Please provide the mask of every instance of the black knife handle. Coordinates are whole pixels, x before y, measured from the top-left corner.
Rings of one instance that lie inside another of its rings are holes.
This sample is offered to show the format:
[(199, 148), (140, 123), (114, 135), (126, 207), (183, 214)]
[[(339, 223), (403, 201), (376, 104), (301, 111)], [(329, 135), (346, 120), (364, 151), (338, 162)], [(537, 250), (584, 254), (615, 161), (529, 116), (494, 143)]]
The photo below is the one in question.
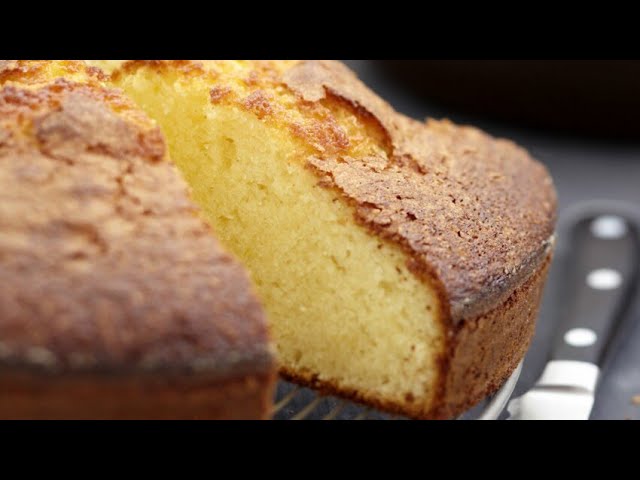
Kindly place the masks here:
[(631, 299), (638, 272), (638, 252), (640, 242), (635, 221), (623, 215), (612, 214), (583, 217), (572, 228), (569, 233), (568, 253), (564, 262), (561, 304), (551, 360), (566, 360), (585, 361), (601, 366), (606, 349), (623, 314)]

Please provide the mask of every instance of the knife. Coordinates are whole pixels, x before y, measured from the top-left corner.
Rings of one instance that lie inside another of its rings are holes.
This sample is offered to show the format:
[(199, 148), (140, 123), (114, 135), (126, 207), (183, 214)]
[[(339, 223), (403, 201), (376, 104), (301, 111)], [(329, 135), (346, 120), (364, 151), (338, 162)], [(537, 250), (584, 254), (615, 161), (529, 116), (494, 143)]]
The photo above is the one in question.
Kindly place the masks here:
[(570, 249), (561, 272), (561, 283), (563, 303), (556, 329), (550, 359), (533, 388), (519, 398), (512, 399), (508, 404), (509, 419), (524, 420), (587, 420), (591, 413), (601, 367), (607, 355), (607, 350), (630, 303), (638, 276), (638, 251), (640, 247), (638, 232), (635, 221), (623, 214), (609, 212), (605, 214), (585, 216), (573, 223), (568, 236)]

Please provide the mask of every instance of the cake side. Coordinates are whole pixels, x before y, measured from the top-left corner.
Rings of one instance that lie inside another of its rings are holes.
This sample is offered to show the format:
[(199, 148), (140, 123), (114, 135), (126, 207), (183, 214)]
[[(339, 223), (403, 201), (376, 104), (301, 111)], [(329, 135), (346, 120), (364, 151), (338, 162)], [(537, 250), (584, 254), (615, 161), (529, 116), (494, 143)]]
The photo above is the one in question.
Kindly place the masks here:
[[(261, 405), (263, 416), (274, 382), (274, 360), (264, 316), (243, 268), (218, 245), (190, 198), (186, 186), (167, 158), (164, 140), (156, 125), (120, 93), (104, 85), (102, 74), (80, 62), (6, 62), (0, 64), (0, 283), (0, 364), (3, 392), (23, 393), (75, 381), (102, 392), (118, 392), (113, 380), (150, 379), (159, 393), (158, 379), (167, 379), (165, 393), (193, 381), (214, 391), (220, 384), (252, 378), (260, 379), (261, 387), (246, 394)], [(92, 417), (91, 405), (69, 395), (67, 402)], [(190, 416), (188, 410), (174, 410), (177, 416)], [(0, 411), (0, 416), (11, 416), (11, 411)]]
[(525, 356), (535, 332), (536, 321), (553, 252), (549, 249), (541, 265), (520, 285), (514, 290), (504, 303), (492, 310), (460, 324), (449, 344), (449, 354), (445, 365), (446, 377), (439, 401), (432, 414), (438, 418), (450, 418), (467, 410), (497, 390), (510, 376)]
[(4, 370), (0, 403), (0, 419), (55, 419), (102, 420), (114, 419), (127, 420), (204, 419), (227, 420), (253, 420), (268, 419), (272, 413), (273, 374), (269, 372), (234, 376), (226, 379), (211, 379), (207, 375), (125, 374), (96, 376), (92, 373), (38, 376), (31, 373)]

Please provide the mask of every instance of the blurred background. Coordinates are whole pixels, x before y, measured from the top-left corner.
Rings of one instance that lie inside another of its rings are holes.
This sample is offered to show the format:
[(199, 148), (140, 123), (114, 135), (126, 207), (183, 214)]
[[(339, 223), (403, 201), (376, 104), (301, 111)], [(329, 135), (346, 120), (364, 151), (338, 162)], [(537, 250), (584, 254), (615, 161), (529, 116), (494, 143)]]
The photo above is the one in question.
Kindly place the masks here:
[[(560, 222), (586, 202), (592, 205), (607, 201), (623, 203), (640, 224), (640, 61), (470, 61), (416, 60), (374, 61), (345, 61), (366, 84), (388, 101), (399, 111), (417, 119), (429, 117), (448, 118), (457, 123), (472, 124), (495, 136), (509, 138), (524, 147), (550, 170), (558, 191)], [(636, 289), (630, 300), (631, 305), (608, 352), (591, 419), (640, 419), (640, 358), (640, 297)], [(533, 386), (548, 359), (554, 329), (562, 303), (556, 257), (547, 286), (536, 335), (530, 350), (515, 395), (521, 394)]]

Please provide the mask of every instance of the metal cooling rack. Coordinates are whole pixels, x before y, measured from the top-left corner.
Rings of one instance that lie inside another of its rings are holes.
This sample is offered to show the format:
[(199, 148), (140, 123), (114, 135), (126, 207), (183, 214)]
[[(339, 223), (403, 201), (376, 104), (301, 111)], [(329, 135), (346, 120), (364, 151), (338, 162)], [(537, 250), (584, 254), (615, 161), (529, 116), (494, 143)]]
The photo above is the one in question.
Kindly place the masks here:
[[(281, 380), (277, 387), (273, 418), (277, 420), (409, 420), (405, 417), (387, 414), (356, 403), (344, 400), (331, 396), (322, 396), (310, 389), (298, 386)], [(459, 419), (495, 420), (499, 418), (512, 394), (520, 374), (522, 364), (520, 364), (509, 378), (496, 393), (471, 410), (460, 416)]]

